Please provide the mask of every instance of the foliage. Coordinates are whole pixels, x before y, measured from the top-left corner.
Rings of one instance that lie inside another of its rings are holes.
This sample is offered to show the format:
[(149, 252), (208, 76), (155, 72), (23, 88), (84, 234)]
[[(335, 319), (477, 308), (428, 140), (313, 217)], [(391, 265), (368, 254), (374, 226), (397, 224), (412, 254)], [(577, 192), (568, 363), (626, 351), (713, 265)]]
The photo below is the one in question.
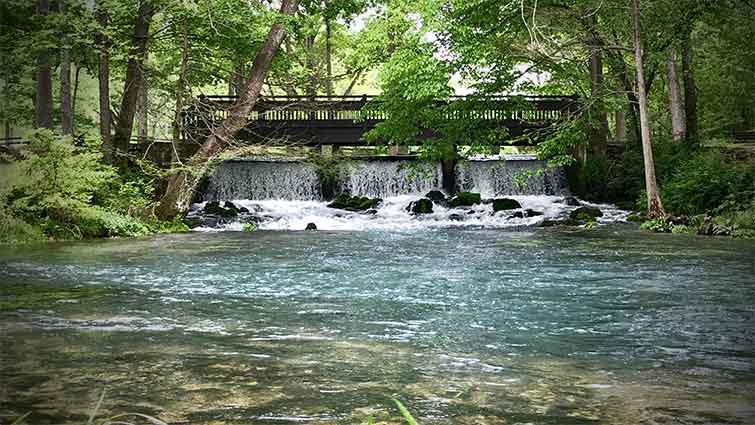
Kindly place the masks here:
[(668, 209), (676, 214), (691, 215), (724, 210), (734, 208), (738, 205), (747, 205), (754, 195), (755, 185), (755, 167), (736, 164), (723, 158), (720, 154), (712, 152), (704, 152), (682, 162), (673, 175), (661, 185), (663, 198)]
[(148, 177), (135, 174), (120, 176), (113, 167), (102, 163), (99, 151), (88, 146), (75, 146), (71, 138), (58, 136), (47, 130), (38, 130), (30, 135), (31, 144), (24, 160), (19, 162), (20, 178), (0, 198), (3, 226), (9, 229), (3, 233), (7, 242), (14, 242), (39, 240), (41, 234), (57, 239), (77, 239), (97, 237), (125, 236), (129, 237), (169, 230), (173, 231), (186, 229), (175, 223), (160, 223), (149, 213), (152, 203), (152, 182)]
[(253, 232), (257, 231), (258, 228), (256, 224), (252, 222), (248, 223), (245, 223), (243, 226), (242, 230), (245, 232)]
[(654, 218), (656, 219), (647, 220), (643, 222), (639, 227), (644, 230), (649, 230), (658, 233), (670, 233), (674, 227), (673, 223), (664, 218)]

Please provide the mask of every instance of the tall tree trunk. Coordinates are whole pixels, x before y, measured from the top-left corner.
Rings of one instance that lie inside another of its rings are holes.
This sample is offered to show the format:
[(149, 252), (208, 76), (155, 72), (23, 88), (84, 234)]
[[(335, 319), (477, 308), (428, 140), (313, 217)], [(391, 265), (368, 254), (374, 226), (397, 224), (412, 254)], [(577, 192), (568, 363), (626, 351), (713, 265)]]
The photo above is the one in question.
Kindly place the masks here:
[(188, 25), (185, 17), (182, 23), (181, 42), (181, 62), (176, 89), (176, 100), (173, 131), (174, 157), (174, 162), (180, 159), (177, 153), (177, 148), (180, 142), (183, 129), (183, 120), (182, 114), (184, 106), (183, 106), (186, 84), (186, 77), (188, 66)]
[(686, 139), (688, 143), (697, 143), (698, 139), (697, 101), (697, 93), (692, 68), (691, 27), (687, 32), (685, 36), (682, 48), (682, 65), (684, 84), (684, 95), (686, 126)]
[(625, 143), (627, 139), (627, 133), (625, 112), (621, 110), (617, 110), (614, 114), (615, 122), (615, 131), (614, 140), (617, 142)]
[(78, 94), (80, 78), (80, 74), (81, 68), (80, 66), (76, 66), (76, 70), (74, 74), (73, 92), (71, 102), (72, 129), (75, 133), (76, 129), (76, 119), (75, 121), (76, 113), (76, 106)]
[(668, 57), (666, 61), (668, 88), (669, 105), (670, 109), (672, 134), (672, 140), (677, 143), (681, 142), (685, 136), (685, 132), (684, 115), (682, 107), (682, 101), (675, 61), (675, 50), (670, 48)]
[[(49, 61), (50, 53), (48, 49), (44, 49), (39, 54), (37, 58), (36, 84), (35, 105), (35, 122), (37, 127), (53, 129), (52, 120), (53, 103), (52, 92), (52, 82), (51, 69)], [(48, 16), (50, 7), (49, 0), (37, 0), (37, 15), (42, 16)]]
[(326, 73), (326, 91), (327, 99), (331, 100), (333, 93), (333, 81), (332, 68), (331, 35), (331, 25), (330, 18), (326, 17), (325, 20), (325, 28), (326, 32), (325, 47)]
[(656, 179), (652, 147), (650, 136), (650, 132), (645, 82), (643, 64), (643, 50), (641, 42), (640, 21), (640, 7), (639, 0), (632, 0), (633, 28), (633, 33), (635, 57), (637, 96), (639, 104), (640, 124), (644, 162), (648, 215), (651, 218), (661, 217), (665, 215), (658, 190)]
[(125, 157), (129, 147), (137, 106), (138, 95), (142, 84), (143, 62), (147, 48), (149, 29), (154, 10), (150, 0), (141, 0), (138, 10), (134, 28), (133, 39), (134, 46), (132, 47), (127, 65), (126, 75), (123, 93), (113, 140), (113, 145), (116, 151), (121, 157), (115, 160), (122, 166), (126, 165)]
[(317, 94), (319, 84), (317, 73), (317, 60), (315, 50), (315, 35), (310, 36), (305, 36), (303, 43), (305, 48), (306, 58), (306, 63), (308, 74), (308, 82), (306, 90), (306, 95), (311, 98), (314, 98)]
[(102, 147), (103, 159), (108, 163), (112, 163), (113, 159), (113, 148), (111, 136), (111, 114), (109, 94), (109, 41), (104, 32), (108, 25), (108, 15), (103, 6), (100, 0), (96, 7), (96, 18), (101, 28), (96, 37), (99, 48), (98, 61), (99, 101), (99, 123), (100, 135), (102, 142)]
[[(73, 120), (71, 86), (71, 49), (69, 37), (65, 36), (62, 41), (63, 45), (60, 51), (61, 60), (60, 67), (60, 106), (61, 126), (62, 134), (67, 135), (71, 135), (73, 131)], [(66, 2), (62, 0), (59, 4), (59, 10), (64, 17), (66, 10)]]
[[(166, 219), (172, 218), (179, 214), (184, 214), (188, 209), (197, 186), (201, 179), (206, 173), (212, 161), (231, 141), (236, 134), (247, 125), (250, 113), (259, 96), (266, 75), (271, 65), (273, 59), (285, 35), (285, 28), (282, 24), (274, 23), (271, 28), (265, 40), (256, 54), (250, 73), (245, 86), (235, 104), (229, 109), (227, 118), (208, 137), (199, 150), (192, 158), (190, 163), (194, 168), (193, 172), (180, 171), (172, 175), (169, 179), (166, 191), (155, 212), (159, 218)], [(284, 15), (293, 16), (298, 8), (299, 0), (283, 0), (280, 11)]]
[(608, 133), (608, 128), (607, 115), (602, 98), (603, 94), (603, 83), (604, 79), (603, 72), (603, 65), (601, 51), (596, 39), (590, 49), (589, 65), (590, 71), (592, 110), (590, 128), (590, 138), (591, 152), (601, 156), (606, 154)]
[(137, 112), (138, 122), (137, 137), (138, 143), (147, 143), (149, 125), (148, 112), (148, 88), (144, 69), (147, 65), (148, 55), (146, 48), (142, 59), (142, 63), (138, 94), (137, 99)]

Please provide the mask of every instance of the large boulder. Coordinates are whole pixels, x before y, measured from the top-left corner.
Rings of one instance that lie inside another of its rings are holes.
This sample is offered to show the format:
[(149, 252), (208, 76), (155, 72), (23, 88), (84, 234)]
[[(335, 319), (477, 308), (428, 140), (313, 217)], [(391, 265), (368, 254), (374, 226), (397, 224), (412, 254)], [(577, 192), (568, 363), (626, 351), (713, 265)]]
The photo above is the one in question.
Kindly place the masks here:
[(479, 193), (465, 192), (459, 192), (456, 196), (451, 199), (448, 205), (453, 208), (461, 206), (472, 206), (481, 203), (481, 196)]
[(517, 201), (513, 199), (507, 198), (500, 198), (498, 199), (494, 199), (492, 203), (494, 212), (506, 210), (510, 210), (522, 208), (521, 204)]
[(569, 219), (570, 221), (583, 223), (586, 222), (594, 221), (595, 219), (604, 215), (600, 209), (593, 207), (583, 206), (576, 209), (570, 213)]
[(317, 230), (317, 227), (315, 223), (310, 222), (310, 223), (307, 224), (305, 229), (306, 231), (310, 231)]
[(432, 190), (425, 195), (425, 199), (426, 198), (432, 201), (433, 203), (442, 205), (446, 203), (447, 201), (446, 195), (441, 191), (437, 190)]
[(353, 196), (342, 194), (336, 197), (330, 204), (326, 205), (330, 208), (340, 209), (355, 212), (362, 212), (374, 208), (383, 201), (379, 198), (371, 198), (365, 197)]
[(424, 198), (411, 202), (406, 208), (406, 211), (410, 212), (410, 213), (415, 215), (422, 214), (428, 214), (433, 212), (433, 203), (430, 199)]

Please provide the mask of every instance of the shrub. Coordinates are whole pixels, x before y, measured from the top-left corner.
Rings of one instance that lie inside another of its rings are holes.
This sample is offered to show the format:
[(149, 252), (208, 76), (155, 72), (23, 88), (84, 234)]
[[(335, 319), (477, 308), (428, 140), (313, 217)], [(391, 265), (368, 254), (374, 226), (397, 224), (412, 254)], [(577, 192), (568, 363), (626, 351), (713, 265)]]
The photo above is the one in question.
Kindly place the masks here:
[(116, 169), (101, 162), (101, 155), (96, 144), (86, 147), (76, 147), (70, 137), (60, 137), (47, 130), (39, 130), (31, 134), (29, 152), (17, 165), (20, 177), (0, 200), (0, 207), (4, 208), (3, 226), (14, 229), (19, 236), (14, 238), (40, 239), (32, 229), (51, 237), (59, 239), (74, 239), (119, 236), (137, 236), (177, 226), (157, 222), (149, 211), (152, 204), (153, 182), (149, 177), (135, 174), (120, 175)]
[(747, 205), (753, 198), (753, 183), (755, 179), (755, 167), (749, 167), (728, 161), (717, 153), (708, 152), (699, 154), (683, 162), (672, 177), (661, 186), (661, 195), (665, 206), (668, 211), (677, 214), (691, 215), (709, 212), (719, 213), (728, 210), (734, 210), (743, 205)]
[(0, 243), (8, 243), (12, 244), (39, 241), (44, 240), (44, 234), (40, 228), (32, 225), (23, 220), (10, 215), (5, 209), (0, 208)]
[(647, 220), (640, 225), (640, 228), (644, 230), (649, 230), (658, 233), (670, 233), (675, 225), (663, 218), (657, 218), (655, 219)]

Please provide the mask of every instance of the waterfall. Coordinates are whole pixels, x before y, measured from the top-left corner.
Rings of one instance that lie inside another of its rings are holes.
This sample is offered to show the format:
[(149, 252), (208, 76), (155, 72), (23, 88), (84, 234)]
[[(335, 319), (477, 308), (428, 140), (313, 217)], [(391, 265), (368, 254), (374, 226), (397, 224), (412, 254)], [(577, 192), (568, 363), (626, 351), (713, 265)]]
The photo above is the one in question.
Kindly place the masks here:
[(273, 199), (288, 200), (321, 200), (320, 180), (313, 165), (297, 162), (229, 161), (220, 164), (215, 172), (209, 179), (209, 183), (205, 193), (204, 199), (208, 201), (219, 200), (254, 199), (259, 200)]
[(562, 195), (568, 193), (568, 185), (563, 168), (553, 168), (547, 169), (544, 161), (532, 160), (506, 160), (502, 161), (469, 161), (459, 162), (456, 167), (456, 176), (457, 186), (460, 191), (476, 192), (481, 193), (483, 197), (492, 197), (504, 195)]
[(421, 195), (429, 191), (440, 187), (442, 179), (440, 165), (431, 163), (406, 160), (377, 160), (373, 161), (353, 161), (344, 165), (341, 170), (342, 182), (341, 190), (354, 195), (383, 198), (393, 196), (409, 194), (416, 194)]
[[(211, 177), (204, 195), (204, 200), (321, 200), (329, 194), (346, 193), (353, 195), (384, 198), (402, 195), (412, 195), (421, 196), (431, 190), (441, 188), (442, 171), (439, 163), (422, 162), (410, 160), (362, 160), (346, 161), (338, 164), (335, 182), (321, 182), (315, 165), (304, 162), (278, 161), (247, 161), (238, 160), (221, 163)], [(562, 169), (545, 169), (544, 161), (530, 160), (465, 161), (458, 163), (455, 170), (457, 186), (460, 191), (480, 192), (484, 198), (506, 195), (560, 195), (568, 193), (568, 186)]]

